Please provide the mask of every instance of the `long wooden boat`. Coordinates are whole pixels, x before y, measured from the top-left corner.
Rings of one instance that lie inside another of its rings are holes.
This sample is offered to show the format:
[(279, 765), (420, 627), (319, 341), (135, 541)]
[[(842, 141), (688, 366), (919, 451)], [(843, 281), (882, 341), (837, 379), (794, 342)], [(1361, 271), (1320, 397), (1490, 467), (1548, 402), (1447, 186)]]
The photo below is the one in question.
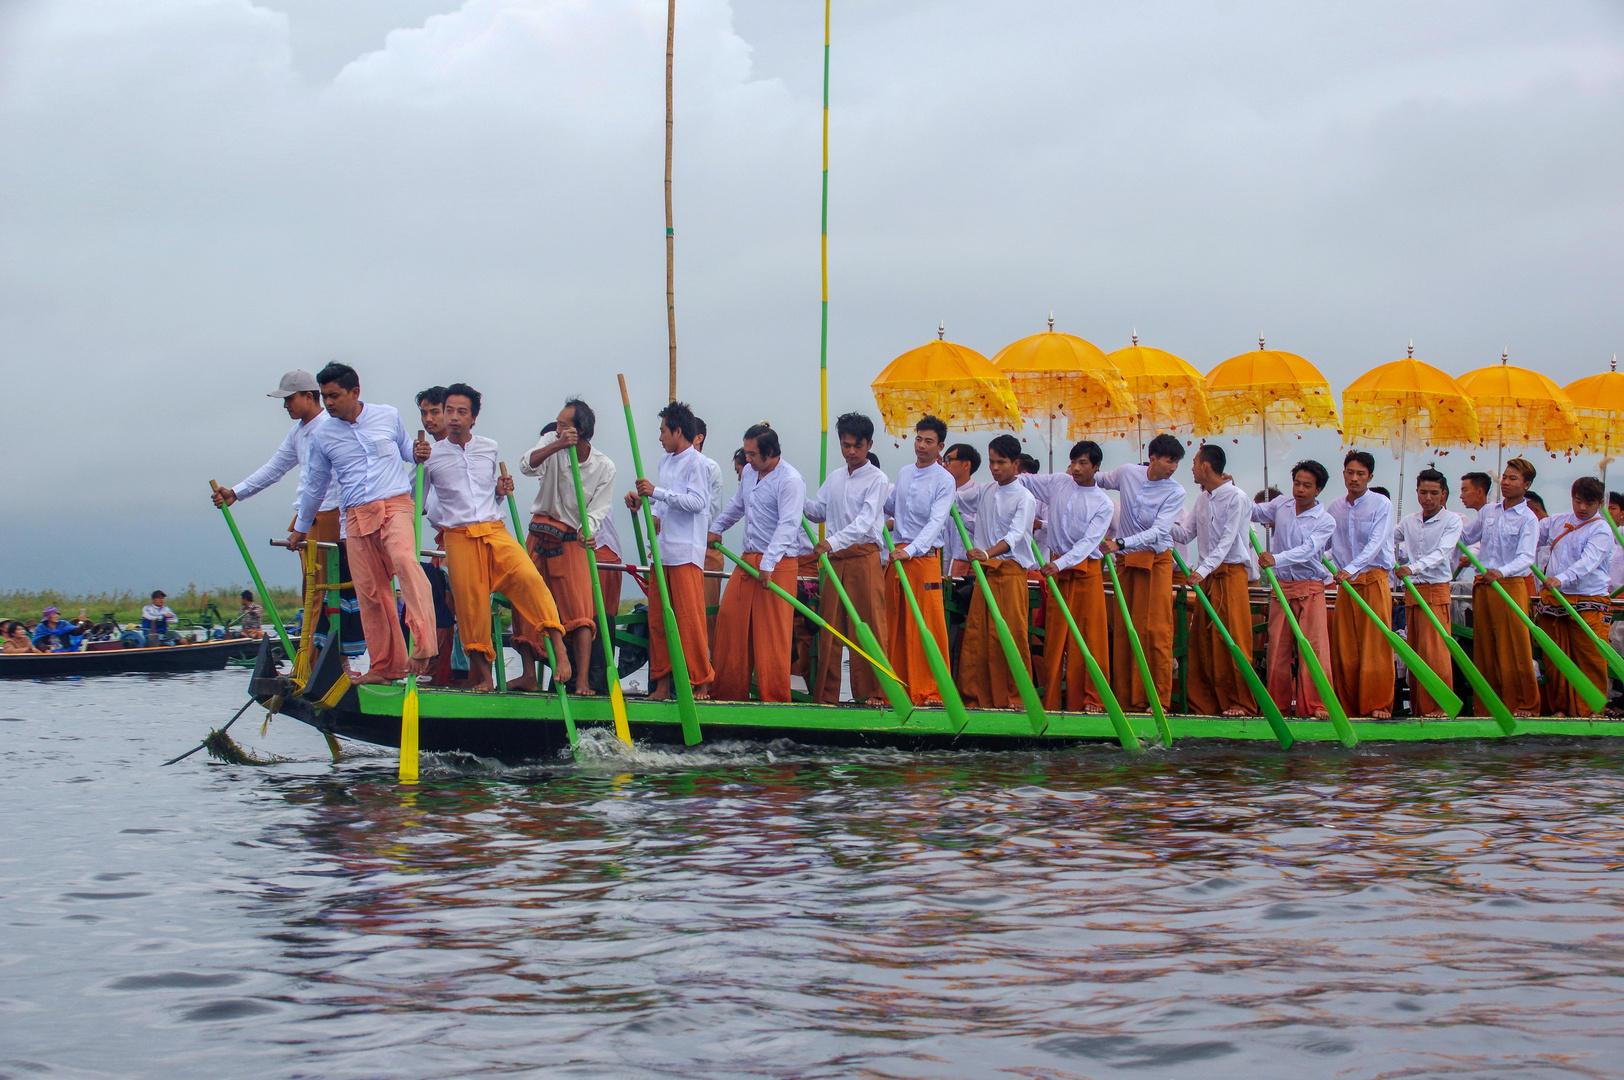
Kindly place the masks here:
[(35, 679), (77, 676), (97, 676), (128, 673), (201, 671), (223, 669), (231, 659), (255, 656), (260, 650), (261, 640), (249, 638), (231, 638), (190, 644), (58, 653), (0, 655), (0, 679)]

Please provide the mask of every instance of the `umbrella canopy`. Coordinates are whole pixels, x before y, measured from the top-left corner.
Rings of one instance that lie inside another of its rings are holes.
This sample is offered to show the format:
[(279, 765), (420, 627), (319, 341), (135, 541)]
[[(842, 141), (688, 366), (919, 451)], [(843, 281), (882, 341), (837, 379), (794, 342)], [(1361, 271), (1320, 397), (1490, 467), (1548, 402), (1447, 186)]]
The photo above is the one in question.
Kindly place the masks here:
[(1138, 426), (1156, 432), (1204, 435), (1210, 431), (1211, 414), (1208, 402), (1206, 379), (1199, 370), (1177, 356), (1159, 349), (1140, 346), (1134, 333), (1131, 346), (1111, 352), (1107, 357), (1121, 373), (1138, 411)]
[(1343, 393), (1342, 409), (1344, 440), (1348, 445), (1396, 445), (1402, 449), (1411, 444), (1441, 447), (1471, 447), (1480, 441), (1473, 401), (1455, 380), (1442, 371), (1413, 358), (1413, 345), (1407, 358), (1376, 367), (1355, 379)]
[(981, 354), (966, 347), (939, 338), (894, 359), (871, 384), (886, 430), (897, 437), (911, 435), (918, 420), (926, 414), (936, 415), (954, 431), (1018, 431), (1023, 424), (1019, 407), (1008, 377)]
[(1624, 446), (1624, 373), (1616, 372), (1616, 356), (1609, 372), (1580, 379), (1567, 385), (1564, 390), (1573, 403), (1583, 445), (1586, 450), (1612, 457)]
[(1335, 405), (1326, 379), (1309, 361), (1293, 353), (1267, 349), (1261, 336), (1258, 349), (1224, 361), (1207, 374), (1207, 393), (1213, 431), (1218, 432), (1233, 430), (1266, 420), (1286, 432), (1339, 427)]
[(1125, 438), (1138, 413), (1120, 372), (1100, 348), (1077, 336), (1054, 331), (1052, 318), (1049, 330), (1008, 344), (993, 357), (992, 363), (1008, 377), (1022, 414), (1032, 419), (1062, 419), (1071, 435), (1086, 430), (1096, 439)]
[(1480, 445), (1538, 446), (1556, 452), (1572, 450), (1581, 444), (1582, 439), (1573, 402), (1564, 390), (1543, 374), (1524, 368), (1509, 365), (1507, 355), (1503, 353), (1500, 364), (1473, 370), (1455, 380), (1474, 403), (1479, 429)]

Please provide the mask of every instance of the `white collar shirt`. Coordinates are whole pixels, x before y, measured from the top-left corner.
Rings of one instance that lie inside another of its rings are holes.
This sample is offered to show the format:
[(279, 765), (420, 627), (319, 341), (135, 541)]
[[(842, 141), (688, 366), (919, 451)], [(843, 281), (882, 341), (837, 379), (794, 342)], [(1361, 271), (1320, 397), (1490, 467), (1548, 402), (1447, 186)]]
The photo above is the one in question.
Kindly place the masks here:
[(1582, 522), (1572, 512), (1551, 515), (1541, 522), (1541, 536), (1551, 547), (1546, 574), (1560, 591), (1577, 596), (1606, 596), (1608, 591), (1608, 571), (1611, 554), (1616, 546), (1610, 531), (1600, 512)]
[(1471, 522), (1464, 526), (1462, 536), (1463, 543), (1480, 545), (1477, 554), (1485, 570), (1499, 570), (1503, 577), (1522, 577), (1528, 575), (1538, 549), (1539, 522), (1525, 500), (1508, 509), (1501, 503), (1485, 505)]
[(977, 512), (983, 490), (996, 484), (992, 482), (969, 481), (963, 486), (955, 487), (948, 519), (944, 527), (946, 538), (946, 551), (950, 569), (952, 561), (966, 561), (967, 555), (957, 525), (952, 519), (951, 510), (956, 508), (963, 523), (965, 532), (973, 537)]
[(1191, 569), (1205, 578), (1223, 565), (1242, 564), (1247, 566), (1249, 580), (1257, 576), (1249, 535), (1252, 503), (1243, 491), (1227, 480), (1210, 492), (1203, 490), (1196, 498), (1193, 507), (1181, 513), (1170, 531), (1172, 540), (1181, 545), (1197, 541), (1200, 559)]
[(704, 566), (710, 513), (710, 477), (703, 455), (691, 445), (678, 454), (664, 453), (656, 466), (658, 480), (652, 495), (652, 513), (659, 520), (658, 551), (665, 566), (687, 565)]
[(1450, 582), (1456, 562), (1456, 545), (1461, 537), (1464, 523), (1459, 514), (1441, 508), (1432, 518), (1426, 518), (1419, 511), (1405, 518), (1398, 528), (1397, 541), (1404, 565), (1409, 567), (1412, 579), (1418, 584), (1438, 584)]
[(998, 557), (1013, 560), (1027, 569), (1034, 569), (1038, 565), (1032, 553), (1032, 532), (1037, 506), (1036, 498), (1023, 484), (1013, 481), (1006, 485), (990, 483), (981, 489), (972, 539), (976, 547), (984, 551), (1002, 540), (1009, 545), (1009, 554)]
[(1118, 524), (1118, 540), (1124, 551), (1141, 551), (1166, 552), (1172, 547), (1171, 527), (1184, 506), (1186, 492), (1179, 482), (1171, 478), (1154, 481), (1148, 479), (1148, 465), (1127, 464), (1097, 475), (1096, 482), (1099, 487), (1118, 492), (1121, 512)]
[(746, 465), (738, 490), (711, 525), (711, 531), (720, 534), (742, 518), (744, 522), (744, 553), (761, 553), (760, 569), (764, 574), (773, 571), (781, 559), (798, 553), (797, 535), (804, 542), (801, 521), (806, 499), (804, 480), (799, 472), (781, 457), (777, 465), (763, 476), (752, 466)]
[(309, 482), (301, 494), (296, 530), (307, 533), (331, 483), (338, 487), (340, 504), (349, 509), (412, 492), (413, 450), (398, 410), (389, 405), (365, 403), (353, 424), (334, 417), (312, 434), (305, 468)]
[(1615, 540), (1609, 560), (1608, 579), (1609, 594), (1624, 586), (1624, 547), (1620, 547)]
[(1046, 536), (1039, 544), (1046, 554), (1053, 551), (1053, 561), (1059, 570), (1069, 570), (1087, 561), (1101, 558), (1099, 543), (1105, 539), (1111, 526), (1115, 510), (1112, 500), (1096, 485), (1081, 486), (1068, 473), (1043, 474), (1023, 474), (1017, 479), (1043, 503), (1047, 503)]
[[(276, 483), (296, 466), (300, 468), (300, 478), (293, 503), (296, 513), (309, 484), (309, 472), (307, 464), (311, 442), (317, 430), (332, 417), (323, 409), (311, 420), (295, 423), (269, 461), (232, 489), (239, 500), (248, 498)], [(323, 512), (338, 509), (340, 505), (338, 486), (329, 481), (318, 508)]]
[(429, 522), (436, 529), (456, 528), (475, 524), (503, 521), (503, 509), (495, 488), (499, 479), (498, 445), (494, 440), (471, 434), (468, 442), (460, 447), (448, 437), (435, 443), (424, 466), (426, 486), (434, 491), (435, 499), (429, 507)]
[[(530, 515), (546, 515), (578, 530), (581, 526), (579, 506), (568, 450), (560, 450), (543, 459), (539, 466), (530, 466), (531, 455), (557, 441), (556, 432), (549, 432), (520, 459), (520, 473), (538, 479), (538, 492), (530, 508)], [(583, 492), (586, 497), (591, 534), (598, 535), (613, 509), (616, 466), (594, 444), (585, 459), (579, 461)]]
[(1252, 505), (1252, 521), (1273, 527), (1269, 549), (1275, 560), (1275, 575), (1283, 581), (1329, 580), (1330, 575), (1321, 558), (1330, 546), (1336, 523), (1323, 506), (1316, 502), (1302, 513), (1296, 513), (1294, 496), (1284, 494), (1269, 502)]
[(1392, 502), (1380, 493), (1368, 491), (1351, 505), (1345, 497), (1337, 499), (1327, 508), (1336, 525), (1331, 544), (1332, 558), (1339, 569), (1355, 576), (1371, 569), (1391, 570), (1394, 565), (1394, 527)]
[(885, 513), (895, 520), (895, 543), (905, 549), (910, 558), (918, 557), (929, 551), (942, 547), (947, 534), (954, 529), (949, 520), (954, 490), (953, 476), (946, 468), (937, 463), (921, 468), (914, 462), (899, 469), (896, 483), (884, 506)]
[(833, 550), (838, 551), (859, 544), (881, 545), (885, 503), (889, 486), (887, 475), (871, 463), (866, 462), (853, 473), (843, 465), (827, 477), (814, 499), (806, 499), (804, 514), (811, 522), (825, 522), (825, 538)]
[(719, 515), (725, 503), (723, 495), (723, 484), (721, 468), (716, 461), (701, 453), (701, 461), (709, 476), (709, 516), (712, 520)]

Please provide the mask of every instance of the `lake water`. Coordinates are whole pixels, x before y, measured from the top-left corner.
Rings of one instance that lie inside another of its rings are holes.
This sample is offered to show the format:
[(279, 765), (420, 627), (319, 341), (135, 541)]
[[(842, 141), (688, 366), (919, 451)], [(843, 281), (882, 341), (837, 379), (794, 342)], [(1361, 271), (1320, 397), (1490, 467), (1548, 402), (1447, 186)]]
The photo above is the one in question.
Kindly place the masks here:
[(364, 750), (334, 767), (311, 729), (280, 719), (262, 737), (259, 710), (232, 729), (242, 742), (295, 760), (263, 768), (163, 762), (224, 721), (244, 699), (245, 671), (0, 685), (0, 908), (0, 1077), (968, 1077), (1595, 1077), (1624, 1075), (1623, 746), (1570, 743), (1274, 751), (1188, 746), (1132, 763), (1106, 748), (1037, 754), (851, 752), (756, 744), (617, 754), (609, 740), (593, 740), (591, 761), (506, 770), (474, 760), (430, 760), (420, 789), (396, 786), (392, 758)]

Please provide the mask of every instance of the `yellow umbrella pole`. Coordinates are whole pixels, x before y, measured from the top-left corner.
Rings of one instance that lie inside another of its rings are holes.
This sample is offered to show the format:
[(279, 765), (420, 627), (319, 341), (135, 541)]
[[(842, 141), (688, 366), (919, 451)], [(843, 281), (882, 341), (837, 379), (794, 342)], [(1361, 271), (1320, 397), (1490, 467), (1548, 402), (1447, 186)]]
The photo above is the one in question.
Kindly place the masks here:
[[(1042, 734), (1048, 726), (1048, 719), (1007, 623), (987, 580), (983, 569), (978, 561), (968, 559), (1001, 645), (1008, 667), (1026, 711), (1034, 734)], [(952, 504), (950, 512), (967, 554), (973, 545), (957, 506)]]

